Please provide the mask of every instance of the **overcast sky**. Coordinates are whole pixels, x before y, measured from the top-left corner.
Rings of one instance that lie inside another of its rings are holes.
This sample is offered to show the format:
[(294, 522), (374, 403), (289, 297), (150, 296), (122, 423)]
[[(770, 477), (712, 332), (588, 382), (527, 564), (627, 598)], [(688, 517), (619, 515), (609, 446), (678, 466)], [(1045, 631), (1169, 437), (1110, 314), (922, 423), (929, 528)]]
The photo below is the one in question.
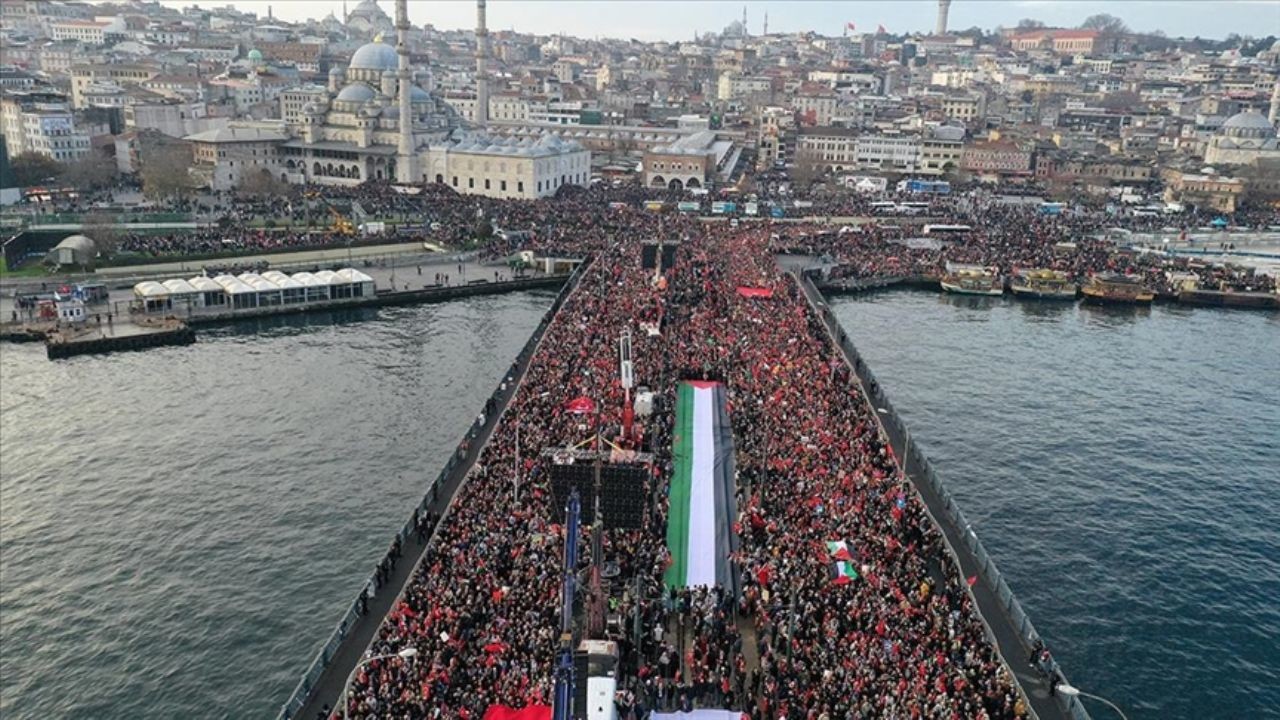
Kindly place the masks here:
[[(488, 19), (490, 30), (512, 29), (539, 34), (563, 33), (574, 36), (680, 40), (692, 39), (694, 32), (718, 31), (741, 15), (745, 5), (751, 34), (760, 34), (764, 15), (768, 12), (770, 32), (811, 31), (838, 36), (846, 22), (854, 22), (858, 30), (873, 31), (881, 23), (891, 32), (928, 31), (934, 27), (937, 6), (934, 0), (854, 1), (779, 0), (760, 2), (688, 0), (488, 0)], [(1105, 2), (1096, 0), (953, 0), (950, 11), (949, 28), (1013, 26), (1022, 18), (1036, 18), (1051, 26), (1076, 27), (1090, 14), (1113, 13), (1137, 31), (1162, 30), (1171, 36), (1221, 38), (1233, 32), (1253, 36), (1280, 35), (1280, 0), (1130, 0)], [(475, 26), (475, 4), (466, 0), (409, 0), (410, 20), (416, 25), (430, 23), (443, 29)], [(341, 18), (342, 0), (237, 0), (230, 5), (265, 16), (269, 5), (276, 17), (292, 21), (327, 15), (331, 10)], [(394, 17), (394, 0), (379, 0), (380, 7)], [(193, 4), (191, 0), (162, 0), (165, 4), (180, 7)], [(196, 3), (208, 7), (227, 5), (225, 0)], [(349, 8), (354, 8), (358, 0), (347, 0)]]

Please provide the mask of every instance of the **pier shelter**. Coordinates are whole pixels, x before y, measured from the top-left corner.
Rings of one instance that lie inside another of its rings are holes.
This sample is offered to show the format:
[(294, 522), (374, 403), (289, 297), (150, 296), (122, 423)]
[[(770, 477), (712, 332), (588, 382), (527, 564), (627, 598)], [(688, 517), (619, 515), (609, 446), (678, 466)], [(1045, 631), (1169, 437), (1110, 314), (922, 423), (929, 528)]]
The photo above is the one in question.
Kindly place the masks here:
[(188, 314), (252, 310), (262, 308), (303, 305), (311, 303), (369, 298), (375, 296), (376, 288), (373, 277), (353, 268), (343, 268), (336, 271), (324, 270), (315, 273), (301, 272), (291, 275), (270, 269), (260, 274), (248, 272), (237, 275), (224, 274), (211, 278), (202, 275), (188, 279), (175, 278), (163, 281), (143, 281), (134, 286), (134, 311), (148, 314), (178, 312)]

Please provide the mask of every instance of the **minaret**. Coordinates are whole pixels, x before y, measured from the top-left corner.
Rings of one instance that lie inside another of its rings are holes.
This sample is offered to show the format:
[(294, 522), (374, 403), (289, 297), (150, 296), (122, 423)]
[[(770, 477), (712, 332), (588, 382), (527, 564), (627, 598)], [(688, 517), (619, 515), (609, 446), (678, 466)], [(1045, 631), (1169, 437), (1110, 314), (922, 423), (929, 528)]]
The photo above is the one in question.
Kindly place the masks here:
[(935, 35), (941, 36), (946, 35), (947, 30), (949, 6), (952, 0), (939, 0), (937, 19), (937, 24), (935, 30)]
[(766, 9), (764, 14), (763, 25), (762, 36), (768, 36), (768, 14)]
[(1273, 87), (1273, 91), (1270, 105), (1268, 118), (1273, 126), (1280, 120), (1280, 80), (1277, 80)]
[(396, 0), (396, 22), (398, 63), (399, 137), (397, 163), (397, 180), (403, 183), (413, 183), (417, 181), (415, 146), (413, 135), (413, 119), (411, 101), (411, 82), (410, 59), (408, 44), (408, 32), (410, 27), (407, 9), (407, 0)]
[(488, 119), (489, 88), (488, 67), (489, 43), (486, 21), (486, 0), (477, 0), (476, 55), (476, 107), (474, 117), (476, 123), (482, 127), (487, 125)]
[(742, 23), (742, 27), (743, 35), (745, 38), (748, 34), (747, 29), (747, 8), (744, 4), (743, 10)]

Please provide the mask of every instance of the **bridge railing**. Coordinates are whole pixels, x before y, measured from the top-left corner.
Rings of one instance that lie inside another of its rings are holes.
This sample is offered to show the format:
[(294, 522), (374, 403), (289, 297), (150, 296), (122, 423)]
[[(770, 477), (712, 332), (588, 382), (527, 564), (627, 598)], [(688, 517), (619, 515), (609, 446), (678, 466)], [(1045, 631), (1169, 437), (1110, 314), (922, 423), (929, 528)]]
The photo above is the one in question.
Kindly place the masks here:
[[(278, 720), (290, 720), (304, 705), (339, 648), (349, 635), (355, 620), (361, 616), (360, 608), (361, 596), (376, 597), (379, 590), (376, 569), (365, 582), (322, 647), (317, 653), (278, 715)], [(414, 520), (436, 500), (439, 492), (453, 472), (465, 461), (472, 443), (483, 431), (486, 423), (478, 416), (472, 423), (446, 463), (395, 537), (403, 546), (416, 531)], [(512, 369), (518, 368), (530, 358), (542, 336), (590, 263), (585, 261), (576, 268), (513, 362)], [(496, 405), (504, 392), (515, 392), (515, 387), (503, 387), (509, 373), (504, 373), (502, 382), (489, 398)], [(381, 590), (395, 592), (393, 588), (388, 587)]]
[[(831, 335), (850, 362), (874, 411), (879, 417), (892, 448), (903, 465), (904, 473), (917, 481), (923, 480), (931, 491), (942, 500), (945, 517), (936, 519), (958, 529), (966, 551), (976, 560), (979, 578), (994, 592), (1025, 646), (1032, 647), (1040, 637), (1006, 580), (985, 548), (957, 503), (939, 478), (927, 456), (913, 439), (881, 386), (829, 308), (824, 304), (818, 314)], [(1077, 697), (1058, 694), (1058, 703), (1068, 716), (1077, 720), (1089, 720), (1089, 715)], [(813, 281), (818, 277), (811, 270), (802, 274), (801, 288), (811, 300), (820, 298)], [(953, 547), (944, 534), (942, 538), (959, 566), (958, 548)], [(1065, 674), (1054, 659), (1052, 669), (1066, 682)]]

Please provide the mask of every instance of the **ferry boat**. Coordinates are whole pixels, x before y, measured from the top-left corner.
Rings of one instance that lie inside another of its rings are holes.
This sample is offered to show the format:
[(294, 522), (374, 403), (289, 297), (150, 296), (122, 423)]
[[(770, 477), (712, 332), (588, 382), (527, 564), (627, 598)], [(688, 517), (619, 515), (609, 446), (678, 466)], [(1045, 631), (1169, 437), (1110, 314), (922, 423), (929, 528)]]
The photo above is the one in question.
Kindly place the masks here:
[(1075, 300), (1077, 296), (1078, 286), (1069, 280), (1065, 272), (1047, 269), (1032, 269), (1030, 270), (1015, 270), (1011, 278), (1011, 290), (1015, 296), (1037, 299), (1066, 300)]
[(959, 294), (998, 296), (1003, 294), (1003, 281), (994, 269), (978, 265), (956, 264), (948, 263), (946, 267), (946, 273), (941, 279), (941, 286), (944, 291)]
[(1156, 293), (1144, 285), (1140, 278), (1114, 273), (1095, 274), (1081, 289), (1085, 302), (1097, 304), (1113, 304), (1144, 305), (1152, 303)]

